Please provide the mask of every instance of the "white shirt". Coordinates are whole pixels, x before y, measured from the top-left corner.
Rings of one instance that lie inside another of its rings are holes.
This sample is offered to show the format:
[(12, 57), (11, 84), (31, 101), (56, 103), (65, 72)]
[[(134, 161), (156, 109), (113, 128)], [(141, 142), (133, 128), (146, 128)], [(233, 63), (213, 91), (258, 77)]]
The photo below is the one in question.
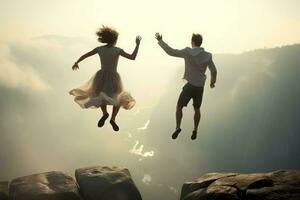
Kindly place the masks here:
[(204, 48), (198, 47), (193, 48), (187, 47), (181, 50), (175, 49), (174, 49), (169, 46), (162, 40), (161, 39), (158, 43), (163, 49), (165, 52), (171, 56), (179, 57), (184, 58), (185, 62), (185, 69), (184, 76), (183, 78), (189, 82), (191, 84), (198, 87), (203, 87), (205, 84), (206, 77), (205, 73), (207, 68), (208, 67), (211, 72), (211, 81), (214, 82), (216, 81), (216, 76), (217, 72), (216, 68), (212, 59), (212, 54), (208, 52), (205, 51)]

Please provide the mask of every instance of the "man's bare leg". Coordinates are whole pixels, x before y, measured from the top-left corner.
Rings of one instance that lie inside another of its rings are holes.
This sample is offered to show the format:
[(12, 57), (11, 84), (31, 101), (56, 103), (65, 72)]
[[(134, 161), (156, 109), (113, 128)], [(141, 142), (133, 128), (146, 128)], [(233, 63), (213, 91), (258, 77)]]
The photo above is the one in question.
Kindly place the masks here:
[(194, 114), (194, 128), (193, 133), (191, 137), (192, 140), (195, 140), (197, 138), (197, 134), (198, 128), (200, 122), (201, 116), (200, 108), (194, 108), (195, 113)]
[(183, 107), (179, 106), (177, 106), (176, 111), (176, 129), (174, 133), (172, 134), (172, 138), (175, 139), (176, 139), (181, 131), (181, 124), (183, 113), (182, 111)]
[(176, 129), (180, 129), (181, 127), (182, 118), (183, 114), (183, 110), (182, 112), (183, 107), (177, 106), (176, 111)]

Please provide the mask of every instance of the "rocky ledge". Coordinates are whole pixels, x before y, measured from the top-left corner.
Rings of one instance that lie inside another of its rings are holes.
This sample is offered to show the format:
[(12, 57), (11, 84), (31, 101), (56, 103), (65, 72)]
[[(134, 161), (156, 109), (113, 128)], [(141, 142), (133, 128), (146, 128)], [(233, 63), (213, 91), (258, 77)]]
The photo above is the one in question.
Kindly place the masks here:
[(43, 173), (17, 178), (8, 183), (9, 182), (0, 182), (0, 200), (76, 200), (142, 200), (141, 195), (132, 179), (128, 169), (116, 167), (103, 167), (99, 166), (97, 167), (90, 167), (77, 169), (75, 173), (76, 180), (71, 176), (65, 173), (57, 171)]
[[(56, 171), (43, 173), (17, 178), (10, 182), (0, 182), (0, 200), (142, 200), (141, 195), (132, 179), (128, 169), (117, 167), (88, 167), (75, 170), (75, 178), (65, 173)], [(180, 200), (300, 200), (300, 171), (292, 170), (282, 170), (268, 173), (255, 173), (251, 174), (229, 173), (209, 173), (191, 182), (186, 182), (182, 187)]]
[(8, 184), (10, 183), (6, 182), (0, 182), (0, 200), (7, 200), (8, 198)]
[(282, 170), (268, 173), (254, 173), (250, 174), (228, 173), (209, 173), (192, 182), (187, 182), (183, 185), (181, 193), (181, 200), (300, 200), (300, 171), (292, 170)]

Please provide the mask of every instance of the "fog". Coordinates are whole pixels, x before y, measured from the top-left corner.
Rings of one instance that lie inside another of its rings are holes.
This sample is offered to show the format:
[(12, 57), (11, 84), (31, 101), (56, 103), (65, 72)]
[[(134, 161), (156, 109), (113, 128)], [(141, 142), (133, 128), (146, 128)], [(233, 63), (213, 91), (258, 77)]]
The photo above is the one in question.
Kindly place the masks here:
[[(144, 167), (148, 169), (148, 173), (157, 178), (157, 182), (167, 181), (179, 189), (183, 181), (189, 181), (208, 172), (261, 172), (282, 169), (299, 169), (300, 161), (298, 157), (300, 138), (298, 134), (300, 116), (298, 103), (300, 98), (298, 85), (299, 67), (300, 60), (298, 57), (300, 45), (279, 48), (258, 50), (237, 55), (219, 55), (215, 56), (216, 63), (219, 68), (217, 85), (215, 89), (205, 88), (204, 99), (202, 109), (202, 120), (200, 126), (199, 136), (196, 142), (190, 141), (193, 125), (192, 105), (185, 109), (183, 121), (183, 132), (176, 141), (171, 141), (170, 133), (174, 130), (175, 124), (174, 116), (176, 100), (182, 86), (179, 74), (169, 85), (169, 90), (162, 96), (160, 101), (154, 109), (148, 131), (147, 139), (153, 149), (162, 149), (155, 155), (156, 162), (144, 164)], [(156, 168), (158, 162), (162, 167)], [(155, 198), (159, 198), (158, 194)]]
[(122, 130), (118, 133), (113, 132), (109, 124), (102, 129), (97, 128), (97, 122), (102, 113), (98, 110), (82, 110), (68, 93), (69, 90), (82, 84), (90, 78), (99, 67), (98, 60), (96, 56), (81, 64), (78, 72), (71, 71), (71, 65), (81, 53), (94, 47), (96, 43), (84, 37), (76, 38), (54, 35), (46, 35), (7, 44), (4, 48), (0, 62), (1, 66), (0, 87), (1, 94), (0, 107), (0, 180), (9, 180), (19, 176), (52, 170), (61, 170), (73, 174), (75, 168), (97, 165), (114, 165), (128, 167), (132, 174), (145, 199), (161, 198), (177, 199), (183, 182), (197, 178), (207, 172), (223, 171), (246, 172), (267, 171), (286, 168), (300, 168), (298, 156), (300, 138), (298, 134), (299, 126), (299, 89), (298, 78), (300, 74), (299, 45), (284, 46), (280, 48), (256, 50), (239, 54), (218, 54), (214, 56), (215, 62), (218, 69), (218, 80), (215, 89), (205, 88), (199, 136), (196, 142), (190, 140), (193, 122), (191, 105), (184, 110), (183, 131), (177, 140), (170, 139), (175, 126), (175, 107), (178, 96), (184, 83), (182, 79), (183, 66), (180, 60), (174, 58), (174, 65), (164, 66), (140, 65), (143, 54), (142, 48), (136, 63), (121, 58), (119, 69), (126, 87), (138, 101), (134, 110), (127, 111), (121, 110), (118, 121)]

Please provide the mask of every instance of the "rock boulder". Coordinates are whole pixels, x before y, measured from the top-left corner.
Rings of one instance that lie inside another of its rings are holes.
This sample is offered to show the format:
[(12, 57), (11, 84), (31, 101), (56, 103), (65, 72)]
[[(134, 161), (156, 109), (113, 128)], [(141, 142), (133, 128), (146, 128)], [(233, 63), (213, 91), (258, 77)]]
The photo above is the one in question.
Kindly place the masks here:
[(183, 185), (181, 193), (181, 200), (255, 200), (276, 200), (280, 199), (291, 200), (300, 200), (300, 171), (294, 170), (283, 170), (267, 173), (240, 174), (236, 173), (209, 173), (192, 182), (188, 182)]
[(9, 196), (9, 200), (82, 200), (79, 194), (78, 188), (76, 183), (74, 179), (70, 176), (66, 174), (61, 172), (54, 171), (50, 172), (32, 175), (19, 178), (13, 180), (10, 185)]
[(8, 184), (10, 183), (6, 182), (0, 182), (0, 200), (8, 200)]
[(75, 173), (75, 176), (79, 185), (81, 193), (85, 200), (142, 200), (141, 195), (133, 181), (130, 174), (128, 169), (124, 168), (114, 167), (102, 167), (89, 167), (85, 168), (77, 169)]

